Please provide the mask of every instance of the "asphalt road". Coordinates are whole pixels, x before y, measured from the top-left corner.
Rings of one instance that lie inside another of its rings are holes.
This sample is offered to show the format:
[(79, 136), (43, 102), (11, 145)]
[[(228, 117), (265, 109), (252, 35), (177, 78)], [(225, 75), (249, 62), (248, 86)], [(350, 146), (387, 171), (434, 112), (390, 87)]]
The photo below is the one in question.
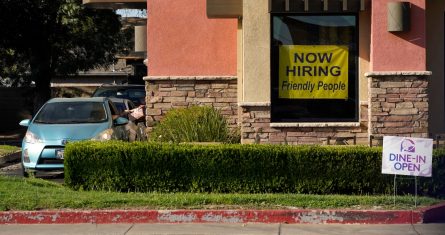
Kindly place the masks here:
[(15, 176), (19, 177), (22, 176), (21, 168), (21, 164), (19, 163), (13, 163), (13, 164), (0, 168), (0, 174), (2, 175), (11, 176)]
[[(22, 168), (20, 162), (16, 162), (7, 166), (0, 168), (0, 175), (3, 175), (15, 177), (23, 177), (22, 172)], [(64, 183), (64, 177), (63, 172), (59, 171), (60, 172), (38, 172), (36, 176), (38, 178), (46, 179), (51, 181), (60, 183)]]

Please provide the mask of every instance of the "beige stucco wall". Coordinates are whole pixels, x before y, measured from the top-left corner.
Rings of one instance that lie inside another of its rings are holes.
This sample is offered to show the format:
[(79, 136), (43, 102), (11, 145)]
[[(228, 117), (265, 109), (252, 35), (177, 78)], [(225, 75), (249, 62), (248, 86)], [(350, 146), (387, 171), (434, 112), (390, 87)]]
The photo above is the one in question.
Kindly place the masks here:
[(445, 65), (444, 56), (444, 21), (445, 1), (427, 0), (426, 12), (427, 38), (427, 70), (432, 71), (432, 75), (430, 78), (429, 86), (430, 102), (430, 111), (429, 128), (431, 133), (441, 133), (445, 132), (444, 101), (445, 100), (444, 93), (444, 63)]
[(239, 100), (241, 102), (270, 102), (270, 19), (270, 15), (268, 9), (268, 0), (243, 0), (243, 24), (242, 28), (243, 47), (243, 64), (242, 62), (243, 70), (242, 74), (243, 80), (242, 89), (243, 93)]
[[(243, 36), (243, 27), (242, 18), (238, 20), (237, 40), (237, 70), (238, 88), (242, 88), (243, 86)], [(238, 89), (237, 93), (238, 101), (243, 101), (243, 89)]]
[(368, 101), (368, 78), (363, 75), (367, 72), (369, 72), (370, 66), (370, 40), (371, 30), (370, 32), (371, 26), (371, 14), (370, 7), (366, 7), (367, 11), (361, 11), (359, 14), (359, 71), (358, 75), (359, 85), (359, 101)]

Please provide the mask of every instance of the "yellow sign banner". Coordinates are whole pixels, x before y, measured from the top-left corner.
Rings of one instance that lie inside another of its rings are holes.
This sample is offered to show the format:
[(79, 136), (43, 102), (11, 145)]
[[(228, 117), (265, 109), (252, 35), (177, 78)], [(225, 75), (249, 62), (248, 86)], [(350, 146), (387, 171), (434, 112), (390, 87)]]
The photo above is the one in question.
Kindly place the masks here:
[(348, 99), (348, 58), (349, 52), (347, 46), (329, 45), (282, 45), (279, 49), (279, 98), (296, 99)]

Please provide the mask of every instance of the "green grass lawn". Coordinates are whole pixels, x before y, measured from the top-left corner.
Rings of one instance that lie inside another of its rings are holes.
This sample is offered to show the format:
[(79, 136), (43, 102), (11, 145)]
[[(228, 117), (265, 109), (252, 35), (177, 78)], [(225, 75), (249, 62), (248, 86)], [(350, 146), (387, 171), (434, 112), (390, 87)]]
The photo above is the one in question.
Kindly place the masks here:
[[(316, 209), (332, 209), (336, 208), (347, 209), (414, 209), (414, 196), (397, 196), (395, 207), (392, 195), (374, 196), (314, 195), (290, 194), (216, 194), (194, 193), (123, 193), (96, 191), (73, 191), (59, 184), (40, 179), (25, 179), (0, 176), (0, 211), (13, 210), (67, 209), (188, 209)], [(419, 196), (417, 204), (422, 207), (436, 204), (443, 201), (437, 199)]]
[(20, 150), (21, 149), (15, 146), (4, 145), (0, 145), (0, 157), (13, 152)]

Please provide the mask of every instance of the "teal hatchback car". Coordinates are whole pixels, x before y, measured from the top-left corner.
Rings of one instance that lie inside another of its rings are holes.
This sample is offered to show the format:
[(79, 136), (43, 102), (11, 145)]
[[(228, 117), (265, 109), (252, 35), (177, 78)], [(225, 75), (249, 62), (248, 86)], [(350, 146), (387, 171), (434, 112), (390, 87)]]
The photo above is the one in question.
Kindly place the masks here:
[(20, 125), (28, 127), (26, 134), (22, 142), (22, 157), (21, 157), (24, 177), (28, 176), (30, 172), (53, 170), (61, 170), (64, 166), (64, 148), (67, 143), (72, 141), (89, 140), (96, 140), (100, 141), (113, 139), (122, 140), (129, 140), (129, 134), (125, 127), (128, 123), (128, 119), (121, 117), (113, 103), (108, 98), (98, 97), (93, 98), (54, 98), (45, 103), (37, 113), (33, 119), (27, 119), (20, 122)]

